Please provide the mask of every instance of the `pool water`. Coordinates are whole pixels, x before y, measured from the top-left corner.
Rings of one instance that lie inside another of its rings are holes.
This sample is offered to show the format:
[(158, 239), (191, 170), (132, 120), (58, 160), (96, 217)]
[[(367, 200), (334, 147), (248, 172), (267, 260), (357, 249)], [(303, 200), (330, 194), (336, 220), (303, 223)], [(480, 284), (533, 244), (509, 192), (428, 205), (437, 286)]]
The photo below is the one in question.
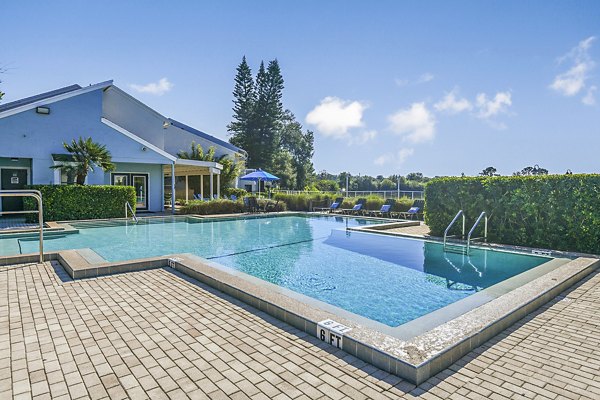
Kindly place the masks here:
[[(467, 297), (476, 292), (546, 262), (550, 258), (473, 248), (470, 256), (444, 252), (440, 243), (352, 231), (347, 231), (346, 227), (364, 225), (381, 221), (356, 218), (298, 216), (279, 216), (273, 217), (225, 220), (169, 219), (148, 220), (144, 223), (97, 227), (86, 223), (74, 224), (80, 233), (44, 240), (45, 251), (90, 248), (108, 261), (117, 261), (180, 253), (192, 253), (275, 284), (393, 327), (397, 326)], [(37, 252), (38, 240), (0, 239), (0, 255)]]

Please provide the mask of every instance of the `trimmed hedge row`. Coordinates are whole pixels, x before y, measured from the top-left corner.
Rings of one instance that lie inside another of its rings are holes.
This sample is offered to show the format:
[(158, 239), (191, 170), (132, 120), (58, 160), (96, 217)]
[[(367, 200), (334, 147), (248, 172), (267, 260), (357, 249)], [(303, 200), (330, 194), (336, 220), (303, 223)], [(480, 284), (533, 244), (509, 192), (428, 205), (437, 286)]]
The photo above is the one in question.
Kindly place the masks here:
[[(241, 213), (245, 211), (243, 200), (239, 199), (236, 201), (221, 199), (205, 201), (196, 200), (191, 201), (184, 205), (179, 210), (179, 214), (197, 214), (202, 215), (225, 214)], [(268, 203), (275, 205), (276, 202), (270, 200), (258, 199), (259, 204), (262, 208)], [(285, 203), (281, 202), (272, 210), (275, 211), (286, 211)]]
[[(286, 203), (288, 209), (294, 211), (311, 211), (311, 207), (328, 207), (340, 195), (328, 194), (289, 194), (277, 193), (272, 197), (277, 200), (280, 200)], [(379, 210), (386, 200), (381, 197), (376, 195), (366, 196), (367, 201), (364, 207), (365, 210)], [(396, 200), (392, 210), (396, 212), (403, 212), (408, 210), (412, 205), (414, 200), (404, 197)], [(358, 198), (345, 198), (342, 204), (341, 208), (352, 208), (355, 204)]]
[(462, 209), (465, 213), (468, 231), (482, 210), (489, 216), (488, 237), (491, 242), (589, 253), (600, 254), (600, 174), (580, 174), (575, 175), (522, 176), (504, 177), (470, 177), (436, 178), (429, 182), (425, 190), (425, 221), (430, 228), (432, 235), (442, 236), (443, 232), (458, 210)]
[[(42, 193), (44, 213), (44, 221), (54, 221), (124, 217), (125, 202), (129, 202), (135, 210), (136, 199), (135, 188), (128, 186), (94, 185), (31, 185), (26, 188), (38, 190)], [(36, 200), (32, 198), (24, 198), (24, 205), (26, 210), (33, 210), (37, 208)], [(29, 214), (27, 219), (34, 220), (35, 216)]]

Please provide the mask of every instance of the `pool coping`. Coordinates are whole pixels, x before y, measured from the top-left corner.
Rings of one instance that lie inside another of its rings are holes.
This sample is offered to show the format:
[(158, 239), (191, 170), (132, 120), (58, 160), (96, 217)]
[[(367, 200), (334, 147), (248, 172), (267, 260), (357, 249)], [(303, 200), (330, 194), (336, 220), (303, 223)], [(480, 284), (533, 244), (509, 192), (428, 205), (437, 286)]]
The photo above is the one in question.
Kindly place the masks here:
[[(403, 339), (393, 336), (348, 317), (319, 306), (320, 301), (302, 301), (307, 297), (241, 272), (191, 254), (178, 254), (119, 262), (101, 262), (80, 249), (52, 252), (45, 255), (45, 259), (58, 261), (73, 279), (92, 278), (111, 274), (137, 271), (168, 266), (242, 301), (311, 335), (317, 335), (317, 324), (321, 321), (330, 319), (350, 327), (351, 331), (344, 335), (342, 350), (385, 371), (419, 384), (450, 365), (469, 352), (553, 298), (600, 266), (600, 260), (592, 257), (582, 257), (563, 263), (522, 285), (514, 288), (462, 314), (410, 339)], [(0, 257), (0, 265), (37, 262), (37, 254)]]

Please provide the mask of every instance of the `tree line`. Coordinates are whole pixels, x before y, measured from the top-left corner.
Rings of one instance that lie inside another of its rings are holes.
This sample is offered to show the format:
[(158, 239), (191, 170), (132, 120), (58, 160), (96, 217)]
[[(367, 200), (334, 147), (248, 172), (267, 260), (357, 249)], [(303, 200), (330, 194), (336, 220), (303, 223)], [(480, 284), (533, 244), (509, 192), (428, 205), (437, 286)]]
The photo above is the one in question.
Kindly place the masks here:
[(254, 77), (244, 55), (236, 70), (233, 94), (233, 120), (227, 127), (230, 137), (229, 142), (243, 149), (248, 153), (247, 168), (260, 168), (275, 173), (280, 179), (279, 186), (291, 189), (304, 189), (314, 174), (312, 159), (314, 152), (314, 133), (309, 130), (304, 131), (302, 126), (289, 109), (285, 109), (282, 102), (284, 81), (277, 59), (270, 61), (267, 66), (261, 61), (256, 77)]

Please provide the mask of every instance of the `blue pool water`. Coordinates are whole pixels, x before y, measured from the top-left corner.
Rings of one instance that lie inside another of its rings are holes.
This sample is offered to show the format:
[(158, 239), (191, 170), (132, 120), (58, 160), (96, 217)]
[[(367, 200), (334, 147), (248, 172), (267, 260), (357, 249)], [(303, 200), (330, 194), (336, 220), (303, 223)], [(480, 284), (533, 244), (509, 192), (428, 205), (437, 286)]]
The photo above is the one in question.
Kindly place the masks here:
[[(146, 223), (91, 228), (89, 224), (74, 224), (80, 232), (44, 241), (46, 251), (69, 249), (90, 248), (109, 262), (179, 253), (192, 253), (368, 318), (392, 326), (397, 326), (445, 306), (545, 262), (549, 258), (480, 249), (473, 249), (470, 257), (452, 253), (444, 253), (440, 243), (351, 231), (346, 231), (346, 227), (368, 224), (376, 221), (336, 217), (280, 216), (267, 218), (203, 221), (191, 219), (162, 219)], [(0, 255), (37, 252), (37, 240), (0, 239)]]

